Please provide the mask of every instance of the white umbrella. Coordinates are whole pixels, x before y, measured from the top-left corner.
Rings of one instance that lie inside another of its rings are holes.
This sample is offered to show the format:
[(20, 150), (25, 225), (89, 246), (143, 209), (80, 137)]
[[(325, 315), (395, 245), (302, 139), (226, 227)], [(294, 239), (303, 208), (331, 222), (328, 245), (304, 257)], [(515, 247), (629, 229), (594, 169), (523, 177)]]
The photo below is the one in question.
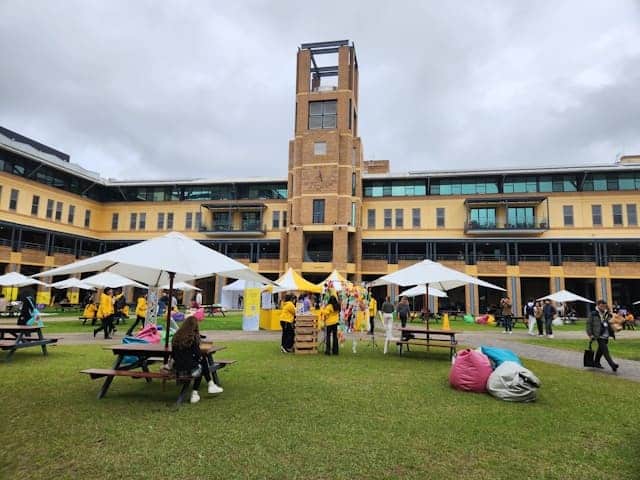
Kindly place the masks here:
[[(175, 290), (188, 291), (201, 291), (201, 289), (197, 287), (186, 282), (176, 282), (173, 286), (174, 291)], [(171, 286), (167, 284), (167, 285), (160, 287), (160, 288), (164, 290), (168, 290)]]
[[(413, 297), (425, 294), (425, 285), (418, 285), (403, 292), (398, 295), (401, 296)], [(428, 293), (429, 291), (429, 296), (437, 297), (442, 298), (447, 297), (446, 293), (436, 288), (429, 286)]]
[(595, 302), (585, 298), (566, 290), (561, 290), (554, 293), (538, 299), (539, 300), (544, 300), (548, 299), (555, 302), (562, 303), (577, 301), (580, 301), (594, 304)]
[(101, 288), (117, 288), (129, 286), (133, 286), (141, 288), (147, 288), (147, 287), (129, 278), (107, 271), (83, 279), (83, 282)]
[(31, 285), (35, 285), (48, 286), (47, 284), (34, 278), (28, 277), (24, 275), (17, 272), (11, 272), (0, 276), (0, 286), (21, 287)]
[(50, 287), (58, 289), (77, 288), (87, 290), (95, 290), (95, 287), (91, 285), (86, 283), (82, 280), (75, 277), (70, 277), (70, 278), (51, 284)]
[(640, 300), (638, 301), (633, 302), (633, 305), (636, 305), (640, 304)]
[[(39, 275), (56, 275), (95, 271), (110, 271), (155, 287), (169, 283), (169, 295), (173, 295), (173, 284), (177, 281), (187, 281), (219, 275), (234, 278), (238, 278), (270, 284), (274, 283), (253, 271), (248, 267), (177, 232), (171, 232), (165, 235), (147, 240), (133, 245), (85, 259), (49, 271)], [(167, 308), (165, 346), (168, 347), (171, 310)]]

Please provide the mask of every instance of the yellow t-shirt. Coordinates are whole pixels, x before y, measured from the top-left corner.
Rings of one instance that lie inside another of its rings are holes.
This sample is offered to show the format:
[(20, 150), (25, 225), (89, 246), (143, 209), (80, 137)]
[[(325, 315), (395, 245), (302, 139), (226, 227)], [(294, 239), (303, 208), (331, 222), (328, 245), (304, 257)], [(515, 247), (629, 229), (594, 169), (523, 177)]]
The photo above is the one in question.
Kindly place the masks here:
[(142, 317), (146, 317), (147, 303), (145, 298), (141, 296), (141, 297), (138, 298), (136, 308), (136, 315)]
[(377, 314), (377, 302), (375, 298), (371, 297), (369, 304), (369, 315), (373, 317)]
[(296, 311), (294, 305), (291, 301), (287, 301), (283, 303), (281, 311), (281, 315), (280, 319), (291, 324), (294, 320)]
[(339, 321), (339, 312), (334, 310), (333, 306), (331, 304), (327, 304), (322, 310), (322, 314), (325, 320), (325, 326), (329, 326), (337, 324)]

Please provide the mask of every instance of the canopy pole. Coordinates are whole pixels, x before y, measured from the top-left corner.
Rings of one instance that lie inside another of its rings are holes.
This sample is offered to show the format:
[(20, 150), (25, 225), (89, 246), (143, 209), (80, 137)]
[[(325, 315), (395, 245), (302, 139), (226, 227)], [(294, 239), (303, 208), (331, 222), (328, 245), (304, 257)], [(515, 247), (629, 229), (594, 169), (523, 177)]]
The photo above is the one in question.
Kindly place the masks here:
[[(174, 282), (175, 272), (169, 272), (169, 304), (167, 308), (166, 326), (165, 343), (165, 350), (168, 350), (170, 326), (171, 320), (173, 292), (173, 286)], [(167, 358), (164, 362), (166, 363)], [(167, 356), (167, 353), (164, 355)]]
[(430, 314), (429, 310), (428, 295), (428, 291), (429, 285), (425, 284), (424, 304), (423, 307), (424, 316), (426, 323), (427, 330), (429, 330), (429, 314)]

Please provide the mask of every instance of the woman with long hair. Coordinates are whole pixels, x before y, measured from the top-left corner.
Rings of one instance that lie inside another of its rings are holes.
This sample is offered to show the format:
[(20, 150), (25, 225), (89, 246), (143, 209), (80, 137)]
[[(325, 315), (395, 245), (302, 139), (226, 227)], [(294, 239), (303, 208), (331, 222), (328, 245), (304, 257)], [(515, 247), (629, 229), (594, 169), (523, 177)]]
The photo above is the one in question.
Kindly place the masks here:
[(322, 310), (322, 314), (325, 321), (326, 330), (325, 337), (325, 346), (326, 344), (325, 353), (327, 355), (338, 355), (339, 351), (338, 336), (337, 328), (338, 326), (340, 309), (340, 305), (335, 295), (331, 295), (326, 305)]
[(203, 374), (208, 383), (208, 393), (213, 394), (224, 392), (222, 388), (215, 384), (211, 377), (209, 366), (206, 357), (202, 355), (200, 348), (200, 335), (197, 319), (193, 316), (188, 316), (174, 335), (172, 341), (172, 355), (177, 376), (193, 376), (194, 380), (193, 387), (190, 399), (190, 403), (196, 403), (201, 399), (198, 392)]

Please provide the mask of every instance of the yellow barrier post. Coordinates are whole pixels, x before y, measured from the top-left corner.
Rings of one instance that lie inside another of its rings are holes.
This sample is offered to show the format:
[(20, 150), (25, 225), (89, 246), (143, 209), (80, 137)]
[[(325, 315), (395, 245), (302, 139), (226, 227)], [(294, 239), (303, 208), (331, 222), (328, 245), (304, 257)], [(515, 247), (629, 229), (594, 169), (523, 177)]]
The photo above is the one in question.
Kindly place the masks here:
[(444, 313), (443, 315), (442, 324), (442, 329), (445, 330), (450, 330), (449, 316), (448, 313)]

